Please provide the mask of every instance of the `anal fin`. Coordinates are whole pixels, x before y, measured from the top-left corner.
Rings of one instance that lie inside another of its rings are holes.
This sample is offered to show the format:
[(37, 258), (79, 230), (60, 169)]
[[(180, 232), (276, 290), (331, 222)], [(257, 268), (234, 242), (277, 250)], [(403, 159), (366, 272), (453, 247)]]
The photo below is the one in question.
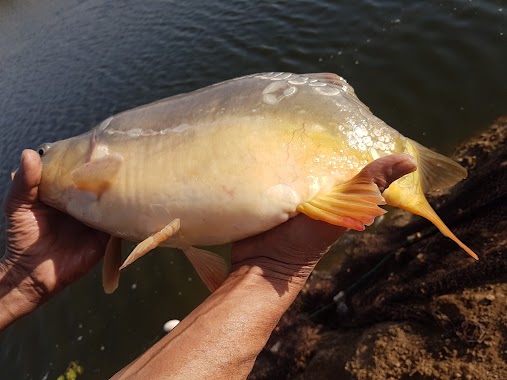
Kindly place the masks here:
[(105, 293), (110, 294), (114, 292), (117, 288), (119, 284), (120, 273), (121, 257), (121, 239), (112, 235), (107, 245), (105, 255), (103, 261), (102, 274), (102, 278), (103, 286)]
[(119, 270), (123, 269), (156, 247), (179, 231), (180, 227), (180, 219), (175, 219), (167, 225), (162, 229), (154, 234), (150, 236), (138, 244), (130, 254), (121, 266)]
[(386, 211), (377, 205), (384, 205), (385, 201), (380, 192), (377, 185), (374, 183), (368, 170), (363, 170), (350, 180), (342, 184), (335, 186), (329, 193), (323, 194), (319, 194), (311, 200), (305, 203), (298, 205), (297, 211), (305, 214), (313, 219), (324, 221), (331, 224), (356, 230), (363, 231), (365, 227), (371, 225), (376, 217), (384, 214)]
[(212, 252), (190, 246), (184, 248), (183, 251), (196, 270), (198, 274), (210, 291), (213, 292), (224, 282), (229, 272), (227, 264), (222, 256)]

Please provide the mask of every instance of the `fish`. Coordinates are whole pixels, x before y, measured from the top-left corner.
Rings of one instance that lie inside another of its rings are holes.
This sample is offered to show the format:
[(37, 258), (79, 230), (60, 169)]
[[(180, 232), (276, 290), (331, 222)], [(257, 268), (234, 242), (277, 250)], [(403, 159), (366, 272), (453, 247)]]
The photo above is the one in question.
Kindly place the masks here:
[[(380, 206), (385, 204), (407, 210), (428, 219), (443, 233), (476, 259), (477, 255), (453, 234), (428, 203), (424, 193), (452, 186), (467, 177), (467, 171), (453, 160), (435, 152), (404, 136), (378, 118), (358, 99), (352, 86), (341, 76), (331, 73), (298, 74), (272, 71), (240, 77), (124, 111), (106, 119), (84, 134), (55, 142), (42, 144), (38, 149), (43, 165), (39, 194), (42, 202), (65, 212), (87, 225), (110, 234), (103, 265), (103, 284), (106, 292), (111, 293), (118, 286), (120, 270), (158, 246), (174, 247), (182, 250), (210, 291), (217, 289), (228, 274), (227, 264), (221, 256), (202, 248), (236, 241), (267, 231), (301, 213), (315, 219), (361, 232), (386, 211)], [(416, 160), (418, 169), (394, 182), (381, 194), (377, 186), (361, 170), (380, 157), (397, 153), (408, 154)], [(121, 239), (139, 242), (121, 266)]]

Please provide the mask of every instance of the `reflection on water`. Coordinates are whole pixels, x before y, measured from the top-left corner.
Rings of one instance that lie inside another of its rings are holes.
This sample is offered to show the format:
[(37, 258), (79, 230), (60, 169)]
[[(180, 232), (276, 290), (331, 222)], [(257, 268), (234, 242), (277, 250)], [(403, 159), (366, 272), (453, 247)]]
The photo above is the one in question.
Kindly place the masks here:
[[(5, 0), (0, 2), (0, 179), (0, 194), (4, 195), (11, 173), (22, 149), (81, 133), (112, 114), (131, 107), (233, 77), (261, 71), (336, 72), (348, 79), (360, 97), (378, 116), (403, 133), (431, 147), (446, 151), (507, 110), (506, 64), (507, 60), (507, 4), (503, 1), (458, 1), (424, 2), (384, 0), (345, 1), (319, 0), (291, 2), (279, 1), (137, 1), (119, 0), (111, 4), (93, 0)], [(105, 378), (134, 358), (161, 336), (163, 322), (173, 318), (182, 318), (208, 294), (181, 253), (170, 251), (163, 254), (150, 254), (125, 271), (119, 291), (110, 297), (103, 294), (98, 270), (65, 291), (35, 313), (19, 322), (0, 335), (1, 378), (27, 379), (56, 378), (72, 360), (78, 360), (85, 368), (83, 379)]]

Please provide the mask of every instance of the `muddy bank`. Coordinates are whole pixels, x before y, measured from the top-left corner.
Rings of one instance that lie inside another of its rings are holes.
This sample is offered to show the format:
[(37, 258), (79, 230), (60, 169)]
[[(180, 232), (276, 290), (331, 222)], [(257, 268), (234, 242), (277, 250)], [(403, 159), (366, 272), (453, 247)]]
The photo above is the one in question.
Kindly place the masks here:
[[(507, 202), (507, 117), (499, 119), (483, 134), (463, 145), (456, 151), (454, 158), (469, 170), (469, 177), (448, 191), (432, 194), (429, 200), (447, 225), (481, 257), (477, 263), (450, 240), (442, 236), (429, 222), (397, 210), (393, 219), (374, 231), (348, 236), (345, 258), (332, 276), (314, 272), (305, 289), (282, 319), (257, 361), (249, 379), (375, 379), (507, 379), (507, 257), (504, 252), (507, 242), (507, 223), (505, 219)], [(357, 284), (357, 280), (383, 259), (384, 263), (373, 276)], [(333, 304), (333, 296), (343, 291), (341, 299)]]

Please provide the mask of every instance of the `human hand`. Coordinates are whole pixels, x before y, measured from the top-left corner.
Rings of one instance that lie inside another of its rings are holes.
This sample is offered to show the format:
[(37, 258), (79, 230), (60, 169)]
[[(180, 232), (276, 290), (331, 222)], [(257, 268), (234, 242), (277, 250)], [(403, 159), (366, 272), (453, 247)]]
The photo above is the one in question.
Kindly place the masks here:
[[(4, 211), (7, 218), (6, 233), (6, 251), (0, 262), (0, 300), (14, 289), (21, 298), (25, 298), (26, 304), (10, 305), (11, 308), (21, 307), (24, 311), (21, 315), (32, 310), (52, 295), (84, 275), (98, 262), (103, 255), (109, 238), (107, 234), (90, 228), (68, 215), (44, 204), (38, 198), (38, 188), (42, 173), (42, 163), (38, 154), (32, 150), (25, 150), (22, 154), (20, 166), (13, 179), (10, 190), (4, 202)], [(17, 313), (17, 309), (10, 312)]]
[[(280, 318), (294, 300), (317, 262), (329, 248), (347, 230), (319, 221), (313, 220), (304, 215), (299, 215), (265, 233), (233, 243), (231, 273), (223, 284), (192, 312), (172, 331), (137, 359), (114, 376), (115, 380), (141, 378), (159, 379), (163, 378), (180, 379), (225, 379), (234, 380), (245, 379), (253, 366), (255, 359), (264, 346)], [(382, 192), (393, 181), (416, 169), (415, 160), (408, 155), (392, 155), (381, 158), (364, 168)]]
[[(287, 279), (289, 279), (289, 285), (301, 286), (323, 254), (327, 252), (332, 244), (346, 232), (345, 228), (332, 225), (321, 221), (313, 220), (306, 216), (301, 214), (265, 233), (234, 243), (232, 257), (232, 272), (241, 267), (257, 266), (262, 269), (262, 275), (273, 283), (283, 284), (287, 289)], [(363, 171), (378, 187), (381, 193), (395, 180), (417, 169), (415, 158), (404, 154), (396, 154), (379, 158), (366, 166)]]

